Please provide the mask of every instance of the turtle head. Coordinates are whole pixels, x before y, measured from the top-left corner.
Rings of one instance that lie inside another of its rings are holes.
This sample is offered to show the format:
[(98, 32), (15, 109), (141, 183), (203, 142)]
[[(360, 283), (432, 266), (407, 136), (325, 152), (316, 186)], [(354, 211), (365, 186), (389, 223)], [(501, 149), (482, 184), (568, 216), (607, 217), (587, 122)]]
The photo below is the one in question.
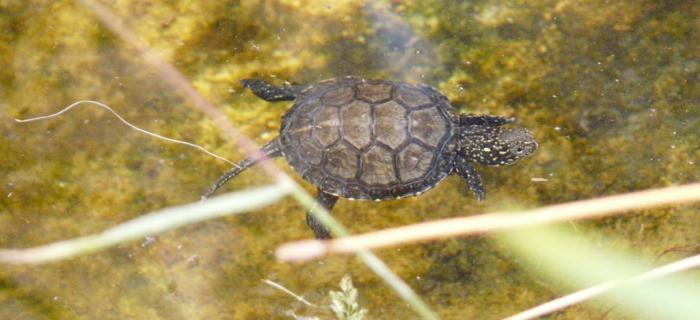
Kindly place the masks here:
[(460, 155), (469, 161), (485, 165), (493, 166), (508, 165), (532, 154), (538, 148), (538, 144), (528, 130), (521, 128), (510, 128), (499, 126), (475, 125), (471, 125), (462, 128), (460, 135)]

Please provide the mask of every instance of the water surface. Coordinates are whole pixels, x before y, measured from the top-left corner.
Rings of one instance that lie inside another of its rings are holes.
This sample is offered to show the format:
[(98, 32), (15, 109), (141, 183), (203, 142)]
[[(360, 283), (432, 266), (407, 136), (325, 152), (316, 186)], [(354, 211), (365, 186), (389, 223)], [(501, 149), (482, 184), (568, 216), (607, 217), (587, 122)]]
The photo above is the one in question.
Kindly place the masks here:
[[(479, 168), (488, 194), (485, 202), (477, 203), (460, 178), (452, 177), (421, 197), (379, 203), (339, 201), (333, 213), (354, 233), (448, 217), (469, 215), (505, 208), (527, 208), (630, 191), (699, 181), (700, 137), (700, 3), (693, 1), (469, 1), (275, 1), (157, 2), (123, 1), (107, 3), (156, 52), (180, 69), (205, 97), (228, 115), (232, 123), (261, 145), (277, 135), (280, 119), (291, 103), (267, 103), (238, 86), (241, 78), (257, 77), (276, 82), (312, 83), (329, 77), (353, 75), (426, 83), (444, 92), (462, 112), (516, 116), (520, 125), (531, 129), (541, 145), (535, 156), (506, 168)], [(101, 231), (118, 223), (161, 208), (194, 201), (229, 165), (191, 149), (158, 141), (128, 129), (107, 112), (82, 107), (58, 119), (19, 125), (11, 120), (51, 113), (77, 100), (92, 99), (107, 103), (134, 124), (162, 135), (192, 141), (236, 161), (244, 156), (234, 142), (221, 140), (214, 125), (166, 86), (135, 52), (74, 1), (0, 2), (0, 186), (0, 247), (28, 247)], [(351, 257), (335, 257), (299, 265), (278, 263), (271, 252), (282, 243), (312, 236), (304, 221), (304, 208), (291, 199), (238, 217), (209, 221), (91, 255), (43, 266), (0, 267), (0, 319), (285, 319), (287, 310), (332, 319), (329, 311), (309, 308), (261, 282), (269, 278), (319, 304), (329, 304), (328, 291), (336, 288), (343, 274), (351, 274), (372, 319), (416, 318), (415, 314), (358, 261)], [(445, 319), (497, 319), (565, 294), (557, 284), (529, 269), (505, 249), (481, 236), (379, 250), (377, 254)], [(696, 245), (699, 241), (698, 205), (647, 210), (626, 216), (570, 224), (573, 231), (596, 230), (598, 245), (654, 257), (669, 248)], [(602, 318), (611, 305), (593, 303), (568, 309), (554, 319)], [(227, 184), (226, 190), (239, 190), (272, 182), (256, 167)], [(274, 161), (312, 193), (314, 188), (299, 179), (282, 158)], [(615, 309), (605, 319), (623, 319), (629, 316)], [(680, 258), (691, 252), (677, 252), (664, 259)]]

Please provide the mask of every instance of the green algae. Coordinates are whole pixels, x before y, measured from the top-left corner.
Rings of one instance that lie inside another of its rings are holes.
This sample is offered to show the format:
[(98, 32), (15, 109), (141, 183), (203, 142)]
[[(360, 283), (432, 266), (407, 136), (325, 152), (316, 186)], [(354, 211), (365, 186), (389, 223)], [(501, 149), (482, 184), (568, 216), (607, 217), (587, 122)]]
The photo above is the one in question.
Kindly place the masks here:
[[(521, 125), (532, 129), (541, 146), (533, 158), (508, 168), (480, 168), (487, 188), (487, 202), (478, 205), (459, 179), (449, 178), (435, 190), (415, 198), (379, 203), (340, 201), (333, 213), (354, 233), (513, 206), (530, 207), (647, 188), (699, 181), (700, 53), (700, 6), (690, 1), (495, 1), (391, 1), (387, 2), (282, 0), (258, 2), (115, 2), (109, 5), (147, 44), (185, 73), (198, 90), (228, 114), (233, 124), (261, 144), (275, 136), (288, 103), (269, 104), (244, 91), (236, 81), (247, 76), (302, 83), (348, 74), (426, 82), (441, 89), (463, 112), (515, 115)], [(18, 125), (11, 120), (50, 113), (77, 100), (89, 98), (107, 103), (134, 124), (170, 137), (192, 141), (235, 160), (243, 156), (234, 143), (220, 140), (212, 123), (193, 110), (155, 76), (131, 47), (109, 33), (87, 10), (70, 1), (37, 1), (27, 4), (0, 1), (0, 69), (0, 232), (1, 247), (25, 247), (96, 232), (150, 211), (195, 200), (228, 165), (189, 149), (159, 142), (127, 129), (106, 112), (84, 108), (45, 122)], [(3, 267), (0, 271), (0, 319), (234, 319), (285, 318), (285, 311), (331, 316), (305, 306), (262, 283), (263, 278), (279, 282), (313, 302), (328, 305), (326, 293), (348, 272), (360, 292), (360, 304), (380, 319), (415, 317), (375, 275), (351, 257), (336, 257), (296, 266), (276, 262), (271, 252), (282, 242), (309, 237), (301, 205), (289, 200), (243, 216), (196, 224), (146, 241), (67, 261), (38, 267)], [(501, 246), (484, 238), (469, 238), (377, 251), (381, 258), (424, 297), (444, 319), (504, 317), (562, 293), (556, 284), (531, 272)], [(601, 237), (594, 240), (612, 249), (629, 249), (651, 258), (670, 248), (698, 244), (697, 205), (643, 211), (629, 216), (577, 223), (571, 227), (595, 229)], [(610, 306), (591, 304), (565, 310), (558, 318), (600, 318)], [(238, 190), (270, 182), (256, 168), (229, 183), (228, 190)], [(274, 162), (312, 191), (280, 158)], [(627, 315), (615, 311), (606, 318), (623, 318)], [(664, 259), (687, 255), (681, 251)]]

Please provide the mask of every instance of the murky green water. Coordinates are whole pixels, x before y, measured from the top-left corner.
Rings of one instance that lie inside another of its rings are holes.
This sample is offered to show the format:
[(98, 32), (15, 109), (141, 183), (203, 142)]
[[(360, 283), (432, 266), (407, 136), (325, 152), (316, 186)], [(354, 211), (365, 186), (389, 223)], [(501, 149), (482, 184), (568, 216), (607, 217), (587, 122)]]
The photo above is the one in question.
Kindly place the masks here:
[[(228, 114), (233, 124), (261, 144), (274, 137), (289, 103), (269, 104), (242, 90), (236, 80), (249, 77), (305, 83), (347, 74), (428, 83), (442, 90), (463, 112), (515, 115), (521, 125), (533, 129), (541, 148), (533, 157), (507, 168), (480, 168), (487, 191), (487, 201), (477, 204), (460, 179), (452, 177), (421, 197), (378, 203), (340, 201), (333, 213), (355, 233), (435, 219), (519, 206), (524, 208), (700, 180), (700, 3), (693, 1), (421, 1), (277, 1), (156, 2), (120, 1), (107, 4), (151, 47), (183, 72), (206, 98)], [(229, 166), (190, 148), (160, 142), (126, 128), (109, 113), (85, 106), (54, 120), (20, 125), (11, 120), (47, 114), (82, 98), (107, 103), (134, 124), (170, 137), (192, 141), (236, 160), (244, 155), (231, 143), (220, 139), (213, 124), (185, 103), (149, 69), (131, 47), (103, 28), (90, 12), (72, 1), (0, 2), (0, 247), (27, 247), (96, 232), (153, 210), (194, 201)], [(327, 292), (347, 273), (351, 274), (372, 319), (413, 319), (415, 314), (358, 261), (349, 257), (335, 257), (300, 265), (278, 263), (271, 252), (281, 243), (312, 236), (304, 223), (302, 207), (291, 199), (256, 212), (194, 225), (139, 243), (132, 243), (78, 259), (32, 267), (0, 266), (0, 319), (284, 319), (286, 311), (331, 318), (329, 311), (309, 308), (261, 281), (271, 279), (319, 304), (328, 304)], [(445, 319), (497, 319), (563, 294), (556, 284), (534, 274), (503, 248), (485, 238), (469, 238), (381, 250), (376, 253)], [(699, 244), (698, 205), (644, 211), (633, 215), (572, 224), (581, 228), (591, 227), (607, 238), (600, 244), (615, 249), (632, 249), (651, 258), (669, 248)], [(556, 319), (601, 318), (610, 305), (588, 304), (555, 315)], [(271, 182), (258, 167), (230, 182), (226, 190), (238, 190)], [(298, 179), (282, 158), (274, 162)], [(614, 310), (605, 319), (626, 317)]]

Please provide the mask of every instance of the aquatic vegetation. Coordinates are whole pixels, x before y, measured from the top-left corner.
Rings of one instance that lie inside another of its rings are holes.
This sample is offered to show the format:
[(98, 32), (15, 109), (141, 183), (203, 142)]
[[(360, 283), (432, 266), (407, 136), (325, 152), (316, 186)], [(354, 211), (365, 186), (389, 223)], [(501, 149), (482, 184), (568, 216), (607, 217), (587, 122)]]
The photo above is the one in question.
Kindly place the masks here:
[(340, 286), (341, 291), (330, 291), (331, 300), (332, 300), (331, 308), (338, 318), (340, 320), (363, 320), (368, 313), (368, 311), (360, 307), (357, 301), (358, 295), (357, 289), (353, 285), (350, 276), (346, 275), (341, 279)]

